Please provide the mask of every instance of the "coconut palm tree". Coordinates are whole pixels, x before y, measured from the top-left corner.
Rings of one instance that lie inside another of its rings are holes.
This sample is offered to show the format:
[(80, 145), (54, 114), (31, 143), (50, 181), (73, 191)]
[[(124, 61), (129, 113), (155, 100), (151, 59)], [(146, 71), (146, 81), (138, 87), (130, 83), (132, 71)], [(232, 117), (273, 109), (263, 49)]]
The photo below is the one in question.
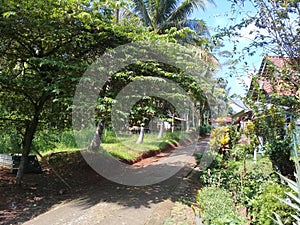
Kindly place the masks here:
[(186, 27), (188, 27), (197, 32), (202, 34), (207, 32), (207, 28), (203, 20), (198, 20), (188, 19), (195, 9), (205, 9), (205, 4), (209, 2), (214, 4), (213, 0), (150, 0), (133, 0), (134, 5), (132, 12), (136, 14), (141, 20), (144, 25), (152, 28), (159, 33), (164, 33), (168, 28), (175, 27), (179, 29)]
[(190, 48), (193, 48), (197, 53), (197, 57), (210, 64), (214, 67), (218, 66), (219, 64), (218, 60), (212, 55), (210, 50), (206, 48), (206, 44), (208, 43), (209, 35), (208, 29), (205, 22), (200, 19), (189, 19), (194, 10), (200, 9), (204, 10), (207, 3), (215, 4), (213, 0), (131, 0), (133, 4), (130, 8), (123, 8), (120, 12), (120, 18), (136, 16), (140, 18), (141, 23), (145, 26), (149, 27), (159, 34), (164, 34), (170, 28), (174, 27), (178, 30), (185, 28), (189, 28), (196, 33), (187, 32), (184, 36), (179, 35), (177, 39), (180, 40), (181, 44), (186, 45)]

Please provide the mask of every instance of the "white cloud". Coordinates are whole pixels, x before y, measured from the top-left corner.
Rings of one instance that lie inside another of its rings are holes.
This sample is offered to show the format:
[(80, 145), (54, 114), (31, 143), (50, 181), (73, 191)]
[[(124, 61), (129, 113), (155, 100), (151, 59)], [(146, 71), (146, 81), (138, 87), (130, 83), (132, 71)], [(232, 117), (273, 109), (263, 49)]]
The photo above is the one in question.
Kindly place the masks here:
[(262, 35), (267, 36), (268, 34), (267, 30), (263, 29), (261, 29), (255, 26), (256, 25), (252, 23), (246, 27), (245, 27), (240, 30), (240, 34), (243, 40), (245, 41), (249, 41), (254, 40), (257, 35)]

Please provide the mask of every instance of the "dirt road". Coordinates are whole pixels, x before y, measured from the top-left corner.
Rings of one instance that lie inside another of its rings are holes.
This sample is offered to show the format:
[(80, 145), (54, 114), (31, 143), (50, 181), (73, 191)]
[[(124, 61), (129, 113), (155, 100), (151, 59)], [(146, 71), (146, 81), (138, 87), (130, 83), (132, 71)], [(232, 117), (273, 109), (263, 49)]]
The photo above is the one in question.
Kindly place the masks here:
[[(197, 167), (195, 158), (190, 154), (187, 159), (189, 163), (180, 170), (180, 171), (170, 178), (160, 183), (152, 185), (138, 187), (121, 185), (102, 178), (95, 178), (95, 184), (90, 177), (88, 182), (89, 186), (81, 190), (80, 194), (75, 198), (68, 199), (51, 206), (47, 211), (24, 223), (24, 225), (76, 225), (74, 224), (90, 225), (97, 224), (102, 225), (144, 225), (177, 224), (176, 220), (180, 217), (180, 224), (195, 224), (192, 210), (187, 206), (178, 206), (178, 202), (184, 200), (185, 197), (190, 200), (194, 196), (198, 186), (197, 181), (191, 185), (191, 172)], [(208, 138), (202, 140), (196, 145), (191, 145), (184, 147), (185, 151), (202, 151), (208, 148)]]

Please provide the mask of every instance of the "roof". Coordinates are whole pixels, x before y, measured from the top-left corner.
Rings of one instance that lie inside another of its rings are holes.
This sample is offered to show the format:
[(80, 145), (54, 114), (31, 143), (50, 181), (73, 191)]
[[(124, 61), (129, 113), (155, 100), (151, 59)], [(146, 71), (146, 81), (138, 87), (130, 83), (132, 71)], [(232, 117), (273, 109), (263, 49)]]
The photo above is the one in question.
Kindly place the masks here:
[(277, 67), (282, 68), (286, 66), (288, 66), (289, 60), (289, 58), (288, 57), (272, 56), (264, 56), (266, 57), (262, 60), (265, 60), (266, 62), (266, 60), (272, 63)]
[[(289, 67), (290, 61), (288, 57), (270, 56), (265, 56), (262, 61), (259, 69), (258, 74), (261, 75), (256, 81), (258, 84), (260, 88), (264, 93), (268, 95), (273, 93), (277, 93), (280, 96), (293, 96), (296, 94), (297, 90), (296, 86), (293, 83), (293, 82), (287, 79), (282, 77), (280, 71), (277, 73), (274, 72), (277, 70), (282, 69), (286, 67)], [(250, 86), (249, 91), (253, 90), (254, 82), (254, 80), (252, 80)], [(254, 99), (257, 95), (258, 94), (253, 93), (253, 94)]]
[(212, 118), (211, 117), (210, 122), (222, 124), (228, 124), (232, 122), (232, 117), (229, 115), (225, 117)]

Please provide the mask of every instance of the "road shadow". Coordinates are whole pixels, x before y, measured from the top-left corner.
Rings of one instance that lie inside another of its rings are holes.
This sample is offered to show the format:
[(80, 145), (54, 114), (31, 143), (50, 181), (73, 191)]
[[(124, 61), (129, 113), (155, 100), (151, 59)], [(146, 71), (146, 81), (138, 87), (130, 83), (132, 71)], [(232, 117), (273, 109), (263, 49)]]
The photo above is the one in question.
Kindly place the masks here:
[[(97, 173), (88, 165), (79, 152), (63, 153), (54, 155), (48, 159), (51, 167), (45, 162), (41, 162), (44, 172), (41, 174), (26, 174), (24, 178), (24, 184), (22, 188), (14, 186), (14, 175), (5, 169), (1, 169), (0, 176), (0, 225), (23, 223), (47, 211), (60, 203), (74, 201), (79, 208), (86, 209), (92, 207), (101, 202), (112, 203), (126, 207), (137, 209), (142, 207), (149, 208), (151, 205), (160, 203), (168, 199), (175, 202), (181, 197), (180, 193), (176, 193), (176, 189), (183, 182), (183, 178), (191, 171), (191, 165), (186, 165), (180, 169), (176, 166), (172, 165), (166, 165), (171, 170), (179, 170), (176, 174), (164, 181), (156, 184), (145, 186), (128, 186), (119, 184), (111, 181), (101, 176)], [(207, 144), (201, 143), (202, 148), (207, 148)]]

